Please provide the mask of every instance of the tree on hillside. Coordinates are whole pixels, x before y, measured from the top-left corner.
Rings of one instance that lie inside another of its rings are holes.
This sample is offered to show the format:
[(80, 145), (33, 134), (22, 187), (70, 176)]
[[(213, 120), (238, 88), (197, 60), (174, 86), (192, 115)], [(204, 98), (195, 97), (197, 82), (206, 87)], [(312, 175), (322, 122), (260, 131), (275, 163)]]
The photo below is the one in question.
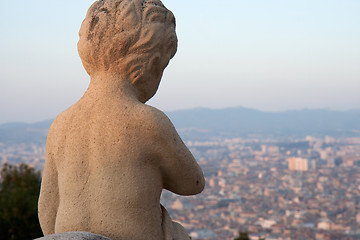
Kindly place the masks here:
[(37, 238), (42, 236), (42, 233), (38, 219), (37, 210), (37, 203), (40, 189), (41, 177), (41, 173), (37, 171), (25, 164), (21, 164), (18, 166), (13, 166), (5, 163), (0, 173), (0, 239), (19, 240), (27, 240)]
[(250, 240), (248, 233), (244, 232), (239, 232), (239, 237), (238, 237), (233, 240)]
[[(249, 235), (247, 232), (243, 232), (239, 231), (239, 237), (238, 237), (233, 240), (250, 240)], [(259, 238), (259, 240), (265, 240), (265, 238)]]

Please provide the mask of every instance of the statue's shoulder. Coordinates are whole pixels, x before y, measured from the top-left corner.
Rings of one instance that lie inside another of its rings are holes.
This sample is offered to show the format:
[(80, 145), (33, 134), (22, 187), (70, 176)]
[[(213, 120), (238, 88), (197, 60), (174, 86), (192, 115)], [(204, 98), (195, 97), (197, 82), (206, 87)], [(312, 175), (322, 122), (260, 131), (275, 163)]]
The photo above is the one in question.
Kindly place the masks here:
[(144, 105), (144, 107), (143, 107), (140, 115), (142, 115), (144, 119), (144, 121), (148, 123), (152, 127), (155, 129), (159, 129), (164, 128), (166, 129), (170, 127), (173, 127), (173, 125), (170, 120), (165, 113), (158, 109), (154, 107), (148, 105)]
[(72, 110), (73, 106), (71, 106), (71, 107), (59, 114), (53, 121), (49, 129), (48, 136), (48, 138), (64, 132), (68, 127), (70, 122), (72, 122), (75, 116)]
[(146, 105), (140, 115), (142, 116), (143, 120), (141, 124), (141, 127), (146, 134), (148, 136), (159, 141), (164, 141), (166, 142), (173, 138), (174, 135), (177, 135), (175, 128), (170, 120), (165, 113), (158, 109), (153, 107), (149, 106)]

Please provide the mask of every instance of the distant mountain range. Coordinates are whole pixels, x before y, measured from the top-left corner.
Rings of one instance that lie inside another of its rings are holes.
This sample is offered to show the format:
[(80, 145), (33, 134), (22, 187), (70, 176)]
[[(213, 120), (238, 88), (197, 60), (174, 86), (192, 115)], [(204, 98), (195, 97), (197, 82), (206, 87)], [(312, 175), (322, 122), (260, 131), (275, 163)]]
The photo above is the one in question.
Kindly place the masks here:
[[(251, 135), (255, 135), (267, 137), (304, 137), (308, 135), (317, 136), (353, 136), (360, 137), (360, 110), (342, 111), (320, 110), (298, 110), (279, 112), (265, 112), (247, 108), (237, 107), (238, 108), (216, 109), (210, 109), (202, 108), (169, 112), (166, 113), (172, 121), (182, 137), (186, 139), (204, 139), (217, 136), (224, 137), (245, 137)], [(32, 124), (22, 123), (8, 123), (0, 125), (0, 142), (44, 142), (52, 120)]]
[(0, 142), (13, 142), (17, 143), (26, 142), (45, 142), (46, 138), (49, 128), (53, 120), (49, 120), (31, 124), (18, 122), (12, 123), (7, 123), (0, 125)]
[[(300, 137), (304, 137), (308, 135), (317, 136), (360, 136), (360, 110), (341, 111), (323, 110), (295, 110), (279, 112), (265, 112), (248, 108), (236, 107), (237, 108), (215, 109), (208, 109), (204, 108), (171, 112), (167, 113), (172, 120), (175, 126), (187, 136), (191, 137), (195, 130), (201, 130), (203, 136), (226, 136), (230, 137), (239, 136), (259, 135), (273, 137), (289, 136)], [(186, 129), (193, 129), (193, 131), (186, 131)]]

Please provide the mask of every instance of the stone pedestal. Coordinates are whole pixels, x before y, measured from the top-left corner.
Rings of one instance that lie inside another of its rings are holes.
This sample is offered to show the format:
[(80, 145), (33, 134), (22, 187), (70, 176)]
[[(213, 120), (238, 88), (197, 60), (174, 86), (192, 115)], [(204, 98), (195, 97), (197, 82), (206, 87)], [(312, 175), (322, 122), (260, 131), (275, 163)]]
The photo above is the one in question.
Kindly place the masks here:
[(68, 232), (66, 233), (62, 233), (50, 235), (41, 238), (35, 239), (38, 240), (110, 240), (112, 239), (102, 236), (87, 232)]

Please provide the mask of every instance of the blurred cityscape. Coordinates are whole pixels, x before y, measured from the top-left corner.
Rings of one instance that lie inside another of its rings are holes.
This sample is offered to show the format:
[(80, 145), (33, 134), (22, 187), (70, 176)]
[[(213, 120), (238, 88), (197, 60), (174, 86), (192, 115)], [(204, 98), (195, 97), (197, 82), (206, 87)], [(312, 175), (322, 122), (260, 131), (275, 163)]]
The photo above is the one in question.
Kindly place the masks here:
[[(187, 144), (203, 169), (207, 182), (207, 186), (202, 194), (192, 197), (180, 197), (167, 191), (163, 192), (161, 202), (169, 211), (173, 219), (183, 224), (194, 239), (224, 240), (233, 239), (237, 236), (239, 231), (249, 232), (251, 239), (257, 239), (264, 236), (267, 240), (306, 239), (338, 239), (347, 240), (360, 239), (360, 137), (307, 137), (299, 139), (293, 138), (268, 138), (256, 135), (243, 138), (213, 138), (205, 141), (197, 140), (186, 140)], [(0, 162), (13, 164), (26, 163), (42, 170), (45, 159), (45, 144), (39, 141), (22, 143), (0, 142)]]

